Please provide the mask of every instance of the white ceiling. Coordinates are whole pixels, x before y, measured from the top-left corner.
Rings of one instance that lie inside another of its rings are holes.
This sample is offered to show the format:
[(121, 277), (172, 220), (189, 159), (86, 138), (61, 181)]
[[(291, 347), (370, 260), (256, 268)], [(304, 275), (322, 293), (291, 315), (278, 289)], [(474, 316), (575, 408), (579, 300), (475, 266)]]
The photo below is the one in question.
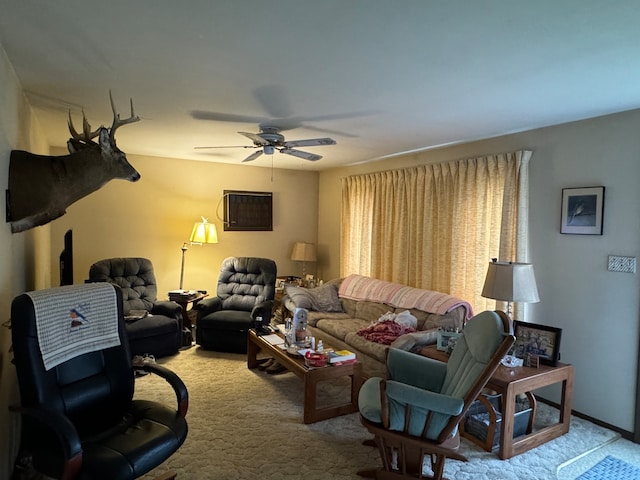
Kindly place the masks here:
[[(252, 165), (319, 170), (405, 152), (478, 139), (622, 111), (640, 107), (640, 5), (639, 1), (565, 0), (457, 0), (151, 0), (0, 0), (0, 43), (5, 50), (52, 145), (64, 146), (68, 137), (66, 118), (69, 107), (79, 128), (82, 107), (93, 126), (112, 124), (108, 93), (110, 88), (122, 116), (128, 116), (129, 96), (143, 121), (118, 129), (118, 146), (127, 153), (210, 161), (238, 163), (253, 151), (242, 149), (193, 150), (195, 146), (252, 145), (238, 130), (257, 133), (259, 123), (299, 127), (283, 131), (287, 140), (331, 136), (338, 145), (300, 148), (325, 157), (313, 163), (288, 155), (263, 156)], [(194, 119), (196, 111), (220, 120)]]

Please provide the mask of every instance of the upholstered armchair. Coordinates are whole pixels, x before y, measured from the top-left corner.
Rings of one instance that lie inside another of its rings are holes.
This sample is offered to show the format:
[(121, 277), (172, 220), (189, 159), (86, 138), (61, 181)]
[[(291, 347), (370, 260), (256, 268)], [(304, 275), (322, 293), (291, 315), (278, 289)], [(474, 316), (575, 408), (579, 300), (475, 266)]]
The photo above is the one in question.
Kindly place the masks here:
[[(15, 298), (11, 306), (11, 330), (14, 359), (20, 395), (20, 404), (9, 407), (22, 416), (22, 454), (31, 456), (34, 468), (48, 478), (95, 480), (128, 480), (137, 478), (156, 468), (177, 451), (186, 438), (188, 429), (185, 417), (188, 409), (188, 391), (177, 375), (161, 365), (151, 363), (136, 367), (163, 378), (175, 393), (175, 404), (133, 398), (135, 377), (130, 354), (119, 288), (104, 282), (62, 287), (25, 293)], [(176, 478), (174, 473), (162, 474), (162, 479)]]
[[(150, 354), (159, 357), (175, 354), (182, 345), (182, 336), (183, 324), (182, 307), (175, 302), (167, 301), (158, 301), (157, 296), (157, 285), (152, 262), (147, 258), (129, 257), (127, 258), (113, 258), (101, 260), (93, 264), (90, 268), (88, 282), (106, 282), (119, 286), (122, 292), (124, 313), (127, 320), (126, 329), (129, 339), (131, 355), (141, 355)], [(138, 318), (130, 313), (144, 311), (149, 313), (143, 318)]]
[[(359, 407), (361, 422), (375, 437), (375, 442), (381, 454), (383, 466), (377, 470), (358, 472), (361, 476), (367, 476), (381, 479), (410, 478), (425, 478), (442, 479), (446, 457), (466, 461), (465, 457), (457, 453), (459, 442), (458, 427), (469, 407), (484, 387), (514, 342), (508, 317), (502, 312), (484, 311), (468, 321), (450, 356), (448, 363), (442, 362), (398, 349), (389, 349), (387, 356), (388, 379), (370, 378), (363, 385), (359, 393)], [(418, 476), (423, 474), (423, 462), (429, 457), (432, 475)]]
[(196, 334), (196, 343), (206, 349), (231, 352), (246, 353), (247, 347), (247, 331), (252, 328), (257, 317), (262, 317), (266, 322), (270, 321), (274, 304), (275, 288), (277, 269), (274, 261), (266, 258), (244, 257), (228, 257), (221, 265), (217, 286), (217, 296), (203, 299), (193, 307), (197, 311)]

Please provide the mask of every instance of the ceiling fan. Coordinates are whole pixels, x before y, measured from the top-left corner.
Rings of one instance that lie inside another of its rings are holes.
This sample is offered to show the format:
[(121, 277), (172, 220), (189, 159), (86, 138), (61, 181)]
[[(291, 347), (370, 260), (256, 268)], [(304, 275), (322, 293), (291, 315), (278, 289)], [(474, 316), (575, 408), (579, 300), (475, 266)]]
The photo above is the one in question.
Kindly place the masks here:
[(323, 156), (299, 150), (292, 147), (305, 147), (314, 146), (335, 145), (336, 141), (330, 138), (319, 138), (302, 140), (286, 141), (284, 137), (280, 132), (282, 128), (260, 125), (260, 133), (237, 132), (248, 138), (254, 143), (250, 146), (246, 145), (231, 146), (193, 147), (197, 149), (224, 148), (248, 148), (259, 149), (243, 160), (243, 162), (249, 162), (254, 160), (263, 154), (272, 155), (277, 150), (281, 153), (295, 156), (306, 160), (313, 161), (320, 160)]

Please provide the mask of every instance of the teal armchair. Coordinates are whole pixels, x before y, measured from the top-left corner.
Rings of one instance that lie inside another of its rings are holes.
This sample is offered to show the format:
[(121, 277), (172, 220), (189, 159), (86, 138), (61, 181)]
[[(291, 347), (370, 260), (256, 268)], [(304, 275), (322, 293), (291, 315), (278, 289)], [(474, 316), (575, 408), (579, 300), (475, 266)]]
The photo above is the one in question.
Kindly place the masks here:
[[(362, 476), (371, 476), (379, 479), (418, 478), (442, 479), (446, 457), (467, 461), (465, 457), (457, 453), (459, 442), (458, 427), (469, 407), (485, 386), (514, 342), (509, 319), (504, 312), (484, 311), (468, 321), (447, 363), (393, 348), (389, 349), (387, 356), (388, 379), (370, 378), (363, 385), (359, 393), (359, 407), (361, 423), (375, 436), (375, 443), (381, 454), (383, 466), (376, 470), (357, 472)], [(432, 476), (422, 476), (424, 459), (429, 456)]]

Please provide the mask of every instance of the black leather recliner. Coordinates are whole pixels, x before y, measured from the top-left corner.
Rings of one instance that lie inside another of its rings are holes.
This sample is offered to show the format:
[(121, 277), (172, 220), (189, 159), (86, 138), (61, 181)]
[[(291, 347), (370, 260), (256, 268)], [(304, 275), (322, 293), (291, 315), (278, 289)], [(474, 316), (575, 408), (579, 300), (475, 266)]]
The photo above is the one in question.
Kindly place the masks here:
[(193, 307), (197, 311), (196, 334), (196, 343), (204, 348), (220, 351), (247, 353), (247, 331), (254, 326), (255, 317), (262, 317), (265, 322), (270, 321), (274, 304), (275, 286), (277, 271), (276, 263), (271, 259), (250, 257), (229, 257), (222, 262), (217, 287), (217, 296), (203, 299)]
[[(36, 470), (48, 477), (69, 479), (96, 480), (109, 479), (128, 480), (140, 477), (160, 465), (180, 447), (186, 438), (188, 429), (185, 417), (188, 409), (188, 391), (177, 375), (161, 365), (150, 363), (137, 368), (164, 378), (175, 391), (176, 405), (172, 407), (158, 402), (133, 398), (135, 377), (125, 327), (121, 296), (118, 287), (105, 283), (60, 287), (16, 296), (11, 305), (11, 330), (14, 359), (20, 394), (20, 406), (11, 406), (11, 410), (22, 414), (22, 454), (30, 454)], [(165, 475), (162, 479), (175, 478), (175, 474)]]
[(133, 310), (146, 310), (150, 315), (142, 319), (127, 321), (126, 328), (132, 355), (152, 354), (157, 358), (169, 355), (175, 354), (182, 345), (183, 323), (182, 307), (173, 301), (157, 301), (157, 284), (152, 263), (149, 259), (136, 257), (114, 258), (101, 260), (93, 264), (90, 268), (88, 282), (107, 282), (118, 286), (122, 289), (124, 313), (126, 317)]

